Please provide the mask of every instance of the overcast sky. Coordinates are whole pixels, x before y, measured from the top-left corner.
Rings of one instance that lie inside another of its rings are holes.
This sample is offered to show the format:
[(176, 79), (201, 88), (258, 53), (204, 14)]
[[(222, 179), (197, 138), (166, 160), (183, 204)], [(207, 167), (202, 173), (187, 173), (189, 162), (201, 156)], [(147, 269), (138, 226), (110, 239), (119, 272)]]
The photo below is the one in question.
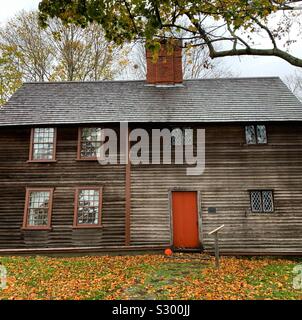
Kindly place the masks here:
[[(281, 60), (281, 59), (269, 57), (232, 57), (228, 58), (224, 58), (223, 60), (225, 64), (239, 76), (279, 76), (283, 77), (294, 72), (294, 70), (298, 69), (293, 67), (286, 62)], [(2, 24), (10, 18), (19, 11), (23, 9), (28, 10), (37, 9), (39, 4), (40, 0), (0, 0), (1, 7), (0, 16), (0, 23)], [(300, 44), (300, 48), (296, 45), (295, 51), (298, 55), (302, 57), (302, 47)]]

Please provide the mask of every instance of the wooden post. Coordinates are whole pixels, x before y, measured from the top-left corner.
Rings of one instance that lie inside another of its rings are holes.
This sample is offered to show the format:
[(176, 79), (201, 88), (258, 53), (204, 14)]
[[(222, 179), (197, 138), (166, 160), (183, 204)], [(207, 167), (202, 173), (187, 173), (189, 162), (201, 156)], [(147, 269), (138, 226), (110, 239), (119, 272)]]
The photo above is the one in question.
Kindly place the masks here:
[(214, 247), (215, 253), (215, 265), (218, 270), (220, 266), (219, 248), (219, 244), (218, 233), (224, 226), (225, 225), (221, 225), (221, 226), (208, 233), (210, 235), (214, 234), (215, 238), (215, 243)]
[(128, 145), (127, 155), (126, 155), (128, 160), (126, 165), (125, 174), (125, 246), (130, 246), (131, 240), (131, 173), (130, 152), (130, 142), (129, 138), (130, 134), (130, 128), (127, 133)]
[(215, 232), (215, 265), (218, 270), (220, 266), (219, 259), (219, 247), (218, 236), (218, 232)]

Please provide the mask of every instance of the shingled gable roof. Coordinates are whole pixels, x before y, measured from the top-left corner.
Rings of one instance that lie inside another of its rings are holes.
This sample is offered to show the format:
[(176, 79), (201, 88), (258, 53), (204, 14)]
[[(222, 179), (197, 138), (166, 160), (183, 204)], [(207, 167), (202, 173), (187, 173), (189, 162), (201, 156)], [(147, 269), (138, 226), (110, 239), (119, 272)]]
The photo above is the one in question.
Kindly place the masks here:
[(25, 83), (13, 96), (10, 100), (0, 111), (0, 126), (27, 125), (48, 125), (120, 122), (124, 121), (133, 122), (238, 122), (261, 121), (302, 121), (302, 105), (279, 78), (230, 78), (228, 79), (208, 79), (184, 81), (183, 86), (175, 87), (157, 87), (148, 85), (143, 81), (113, 81), (89, 82)]

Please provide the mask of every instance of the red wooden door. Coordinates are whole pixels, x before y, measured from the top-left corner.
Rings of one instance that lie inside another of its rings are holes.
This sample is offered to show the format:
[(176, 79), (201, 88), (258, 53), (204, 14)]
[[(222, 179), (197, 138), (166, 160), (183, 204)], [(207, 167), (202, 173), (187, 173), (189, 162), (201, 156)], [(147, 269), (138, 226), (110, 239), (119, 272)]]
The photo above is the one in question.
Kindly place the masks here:
[(179, 248), (196, 248), (200, 247), (199, 235), (198, 228), (198, 217), (197, 192), (178, 191), (176, 192), (172, 192), (172, 204), (173, 226), (173, 243), (174, 247)]

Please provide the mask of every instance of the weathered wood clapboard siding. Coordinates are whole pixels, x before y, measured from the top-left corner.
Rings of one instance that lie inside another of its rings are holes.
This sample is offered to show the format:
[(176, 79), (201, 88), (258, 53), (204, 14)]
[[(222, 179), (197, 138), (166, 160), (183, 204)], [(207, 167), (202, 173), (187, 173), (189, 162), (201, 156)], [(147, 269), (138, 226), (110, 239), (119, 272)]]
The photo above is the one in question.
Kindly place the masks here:
[[(170, 243), (170, 224), (168, 191), (172, 188), (179, 187), (199, 191), (202, 220), (203, 247), (207, 250), (211, 250), (213, 245), (213, 238), (208, 236), (208, 232), (224, 223), (225, 227), (220, 234), (222, 251), (227, 252), (302, 252), (302, 128), (300, 124), (267, 124), (268, 145), (260, 146), (249, 146), (245, 145), (243, 125), (215, 125), (203, 126), (206, 130), (206, 170), (202, 176), (186, 176), (184, 167), (178, 166), (172, 166), (144, 165), (132, 167), (132, 212), (131, 223), (132, 244), (159, 243)], [(254, 214), (250, 212), (249, 189), (273, 189), (275, 200), (275, 212), (271, 214)], [(217, 209), (217, 213), (208, 213), (209, 206)]]
[[(166, 165), (140, 165), (131, 167), (131, 245), (169, 245), (171, 236), (169, 194), (169, 190), (176, 187), (199, 191), (202, 217), (202, 244), (206, 250), (211, 250), (214, 240), (206, 234), (220, 224), (225, 224), (225, 228), (220, 234), (222, 249), (226, 252), (302, 252), (302, 129), (300, 123), (289, 124), (267, 124), (269, 144), (264, 146), (245, 146), (243, 124), (223, 124), (199, 126), (206, 129), (206, 170), (202, 176), (186, 176), (186, 166)], [(47, 164), (27, 163), (28, 157), (30, 128), (0, 128), (0, 248), (69, 247), (120, 246), (125, 245), (125, 165), (101, 166), (97, 162), (76, 161), (77, 137), (77, 128), (73, 126), (58, 128), (57, 163)], [(86, 185), (99, 185), (104, 187), (103, 198), (103, 229), (89, 230), (77, 230), (72, 228), (74, 201), (74, 187)], [(44, 187), (55, 187), (52, 220), (52, 231), (21, 231), (26, 187)], [(251, 214), (248, 189), (260, 189), (273, 189), (275, 198), (275, 212), (271, 214)], [(208, 207), (218, 208), (216, 213), (208, 213)], [(143, 127), (142, 123), (133, 127)]]
[[(30, 128), (0, 128), (0, 248), (41, 247), (94, 246), (110, 246), (124, 245), (125, 223), (124, 211), (125, 193), (125, 171), (124, 166), (100, 166), (97, 162), (85, 161), (76, 161), (78, 132), (76, 127), (58, 128), (57, 147), (57, 162), (49, 164), (28, 163)], [(25, 187), (55, 187), (53, 206), (52, 223), (52, 231), (36, 231), (21, 230), (25, 200)], [(74, 189), (80, 186), (103, 186), (103, 205), (102, 216), (103, 228), (87, 230), (73, 229), (74, 199)]]

